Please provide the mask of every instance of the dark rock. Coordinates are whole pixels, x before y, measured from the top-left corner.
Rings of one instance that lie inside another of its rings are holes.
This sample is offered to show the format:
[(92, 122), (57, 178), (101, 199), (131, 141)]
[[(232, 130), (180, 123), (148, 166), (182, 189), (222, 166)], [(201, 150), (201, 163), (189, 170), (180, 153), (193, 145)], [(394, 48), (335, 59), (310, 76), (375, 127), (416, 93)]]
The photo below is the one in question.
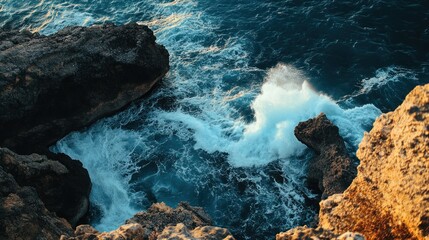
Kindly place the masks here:
[(324, 199), (333, 194), (338, 193), (342, 193), (350, 184), (356, 174), (356, 170), (353, 169), (352, 161), (348, 153), (343, 139), (339, 134), (339, 129), (327, 118), (325, 114), (321, 113), (318, 117), (299, 123), (294, 132), (297, 139), (306, 145), (316, 153), (315, 157), (310, 161), (308, 172), (308, 179), (309, 183), (316, 183), (319, 189), (322, 193), (322, 198)]
[(50, 154), (57, 157), (52, 160), (45, 156), (36, 154), (26, 155), (19, 155), (5, 148), (0, 148), (0, 165), (7, 173), (11, 174), (19, 185), (24, 186), (31, 186), (35, 188), (38, 194), (48, 210), (55, 212), (60, 216), (67, 219), (74, 226), (81, 217), (85, 215), (88, 210), (90, 188), (91, 190), (91, 184), (88, 172), (84, 169), (79, 161), (75, 161), (62, 154), (60, 155)]
[(80, 129), (107, 115), (114, 113), (144, 94), (160, 79), (165, 75), (169, 68), (168, 53), (164, 47), (156, 44), (154, 34), (148, 27), (135, 24), (120, 26), (110, 25), (83, 27), (68, 27), (55, 34), (48, 36), (15, 31), (0, 31), (0, 146), (7, 147), (20, 154), (39, 153), (73, 130)]
[(47, 210), (42, 202), (39, 198), (35, 189), (31, 187), (20, 187), (11, 175), (5, 172), (0, 165), (0, 239), (59, 239), (61, 235), (73, 236), (73, 231), (68, 222), (64, 219), (59, 218), (54, 214)]

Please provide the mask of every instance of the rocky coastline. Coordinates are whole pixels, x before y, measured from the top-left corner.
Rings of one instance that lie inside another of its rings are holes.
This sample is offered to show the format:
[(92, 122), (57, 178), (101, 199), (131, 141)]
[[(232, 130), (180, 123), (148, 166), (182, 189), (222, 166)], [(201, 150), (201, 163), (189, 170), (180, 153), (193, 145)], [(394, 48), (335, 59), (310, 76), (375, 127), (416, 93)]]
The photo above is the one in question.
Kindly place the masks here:
[[(112, 239), (235, 239), (227, 229), (212, 226), (209, 216), (201, 209), (182, 202), (174, 209), (162, 203), (156, 203), (145, 212), (138, 213), (116, 230), (109, 232), (100, 232), (88, 225), (77, 225), (88, 211), (91, 182), (87, 171), (78, 160), (74, 160), (63, 154), (56, 154), (49, 151), (49, 146), (71, 132), (85, 127), (124, 108), (131, 102), (145, 95), (169, 71), (169, 56), (167, 50), (157, 43), (152, 31), (147, 27), (132, 23), (121, 26), (110, 24), (88, 27), (68, 27), (48, 37), (24, 31), (0, 31), (0, 239), (60, 239), (65, 240)], [(317, 117), (301, 123), (295, 129), (296, 138), (315, 152), (314, 158), (309, 162), (308, 183), (322, 193), (318, 224), (316, 228), (298, 227), (276, 235), (277, 239), (429, 239), (429, 84), (415, 88), (395, 111), (380, 116), (375, 122), (372, 130), (364, 136), (357, 153), (360, 164), (356, 172), (338, 128), (322, 113)]]

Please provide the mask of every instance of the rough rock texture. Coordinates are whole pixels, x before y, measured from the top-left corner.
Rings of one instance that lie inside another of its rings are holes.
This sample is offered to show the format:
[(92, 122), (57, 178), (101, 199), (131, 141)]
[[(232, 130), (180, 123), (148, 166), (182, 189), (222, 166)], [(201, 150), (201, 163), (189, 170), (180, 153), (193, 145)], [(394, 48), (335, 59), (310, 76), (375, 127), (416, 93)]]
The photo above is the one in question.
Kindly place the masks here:
[(308, 172), (308, 180), (310, 185), (317, 185), (322, 194), (322, 199), (336, 193), (342, 193), (351, 183), (355, 174), (355, 170), (353, 170), (352, 161), (348, 154), (343, 138), (339, 134), (339, 129), (327, 118), (325, 114), (321, 113), (318, 117), (299, 123), (294, 132), (297, 139), (306, 145), (316, 153), (315, 157), (310, 161)]
[(142, 212), (138, 213), (133, 217), (125, 222), (128, 224), (131, 223), (137, 223), (141, 224), (144, 228), (148, 229), (152, 232), (160, 233), (167, 225), (175, 225), (179, 223), (182, 223), (191, 230), (199, 226), (206, 226), (212, 224), (210, 217), (206, 214), (202, 208), (190, 206), (187, 202), (182, 202), (178, 204), (177, 208), (174, 209), (168, 206), (164, 203), (157, 203), (152, 205), (146, 212)]
[(42, 202), (39, 198), (34, 188), (30, 187), (20, 187), (11, 175), (5, 172), (0, 165), (0, 239), (12, 239), (16, 240), (37, 239), (58, 239), (62, 235), (72, 235), (73, 233), (72, 229), (68, 222), (64, 219), (59, 218), (54, 214), (47, 210)]
[(358, 175), (349, 188), (342, 194), (336, 194), (321, 202), (320, 219), (319, 226), (332, 230), (336, 233), (347, 231), (359, 231), (369, 239), (429, 239), (429, 84), (422, 86), (416, 87), (406, 98), (402, 104), (393, 112), (380, 116), (375, 122), (372, 130), (364, 136), (356, 156), (361, 160), (358, 170)]
[(227, 229), (223, 228), (216, 227), (210, 226), (198, 227), (190, 231), (184, 224), (180, 223), (175, 226), (169, 226), (164, 229), (163, 232), (159, 235), (157, 239), (162, 240), (172, 239), (183, 240), (195, 240), (199, 239), (204, 240), (233, 240), (235, 239)]
[[(60, 216), (66, 218), (73, 226), (87, 212), (89, 204), (88, 199), (91, 187), (91, 184), (88, 173), (79, 161), (65, 161), (66, 166), (59, 161), (50, 160), (46, 156), (35, 154), (25, 156), (17, 154), (5, 148), (0, 148), (0, 165), (7, 173), (11, 174), (20, 186), (31, 186), (35, 188), (38, 194), (48, 210), (55, 212)], [(64, 154), (62, 157), (67, 158)]]
[(168, 53), (164, 47), (155, 43), (155, 37), (149, 28), (135, 24), (118, 26), (110, 25), (83, 27), (68, 27), (50, 36), (14, 31), (0, 31), (0, 146), (7, 147), (20, 154), (39, 153), (71, 131), (80, 129), (98, 119), (119, 110), (129, 103), (145, 94), (169, 70)]
[(138, 240), (148, 239), (152, 240), (159, 239), (195, 239), (216, 240), (218, 239), (233, 240), (233, 237), (227, 229), (209, 226), (211, 224), (211, 220), (202, 208), (193, 207), (186, 203), (182, 202), (174, 209), (162, 203), (153, 204), (147, 211), (138, 213), (132, 218), (126, 221), (126, 224), (113, 231), (100, 233), (89, 225), (81, 225), (76, 228), (74, 237), (66, 236), (61, 237), (62, 240), (91, 240), (95, 239), (104, 240), (113, 240), (134, 239)]
[(280, 233), (276, 235), (276, 240), (333, 240), (363, 240), (366, 238), (362, 234), (349, 232), (344, 233), (340, 235), (324, 229), (322, 228), (309, 228), (305, 226), (303, 227), (298, 227), (285, 232)]

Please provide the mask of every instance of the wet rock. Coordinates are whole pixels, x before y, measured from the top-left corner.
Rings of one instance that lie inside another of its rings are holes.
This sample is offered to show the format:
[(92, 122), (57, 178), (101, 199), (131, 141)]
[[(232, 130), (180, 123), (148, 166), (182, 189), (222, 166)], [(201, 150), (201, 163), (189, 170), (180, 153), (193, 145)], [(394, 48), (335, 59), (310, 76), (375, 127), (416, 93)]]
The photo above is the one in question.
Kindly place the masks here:
[(395, 111), (380, 116), (375, 122), (371, 131), (365, 134), (357, 152), (357, 156), (360, 160), (357, 176), (349, 188), (342, 194), (336, 194), (321, 202), (319, 226), (337, 233), (348, 231), (359, 231), (369, 239), (429, 239), (429, 84), (415, 88)]
[(169, 68), (168, 53), (164, 47), (155, 43), (155, 38), (150, 28), (131, 23), (123, 26), (107, 25), (87, 27), (68, 27), (50, 36), (14, 31), (0, 31), (0, 146), (7, 147), (20, 154), (39, 153), (71, 131), (80, 129), (107, 115), (114, 113), (150, 90), (153, 85), (165, 75)]
[(0, 165), (0, 239), (12, 239), (21, 240), (28, 239), (59, 239), (61, 235), (65, 235), (72, 236), (73, 232), (71, 227), (68, 222), (64, 219), (59, 218), (54, 214), (47, 210), (42, 202), (39, 198), (35, 189), (31, 187), (20, 187), (12, 176), (4, 171)]
[(348, 154), (343, 138), (339, 134), (339, 129), (327, 118), (325, 114), (321, 113), (318, 117), (299, 123), (294, 132), (297, 139), (306, 145), (315, 152), (315, 156), (311, 161), (308, 168), (308, 180), (310, 185), (316, 185), (322, 193), (322, 199), (336, 193), (341, 193), (349, 186), (355, 175), (355, 171), (353, 168), (352, 161)]
[(88, 211), (89, 199), (91, 184), (88, 173), (82, 166), (80, 162), (71, 160), (66, 155), (61, 155), (61, 158), (57, 156), (57, 160), (52, 160), (45, 156), (37, 154), (25, 155), (19, 155), (5, 148), (0, 148), (0, 165), (7, 173), (11, 174), (19, 185), (24, 186), (31, 186), (35, 188), (40, 198), (48, 210), (55, 212), (60, 216), (67, 219), (73, 226)]

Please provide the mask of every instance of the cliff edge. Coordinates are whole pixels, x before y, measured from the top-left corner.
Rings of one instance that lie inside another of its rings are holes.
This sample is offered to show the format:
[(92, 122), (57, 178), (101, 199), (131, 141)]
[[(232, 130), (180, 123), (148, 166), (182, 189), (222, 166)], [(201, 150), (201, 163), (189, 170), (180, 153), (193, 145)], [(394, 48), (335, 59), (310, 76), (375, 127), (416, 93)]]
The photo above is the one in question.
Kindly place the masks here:
[(319, 226), (336, 232), (355, 231), (362, 233), (369, 239), (429, 239), (429, 85), (419, 86), (409, 93), (403, 103), (394, 111), (380, 116), (375, 122), (371, 131), (365, 134), (357, 152), (357, 157), (361, 160), (358, 169), (358, 174), (348, 189), (342, 194), (333, 195), (326, 200), (321, 202), (320, 219)]

